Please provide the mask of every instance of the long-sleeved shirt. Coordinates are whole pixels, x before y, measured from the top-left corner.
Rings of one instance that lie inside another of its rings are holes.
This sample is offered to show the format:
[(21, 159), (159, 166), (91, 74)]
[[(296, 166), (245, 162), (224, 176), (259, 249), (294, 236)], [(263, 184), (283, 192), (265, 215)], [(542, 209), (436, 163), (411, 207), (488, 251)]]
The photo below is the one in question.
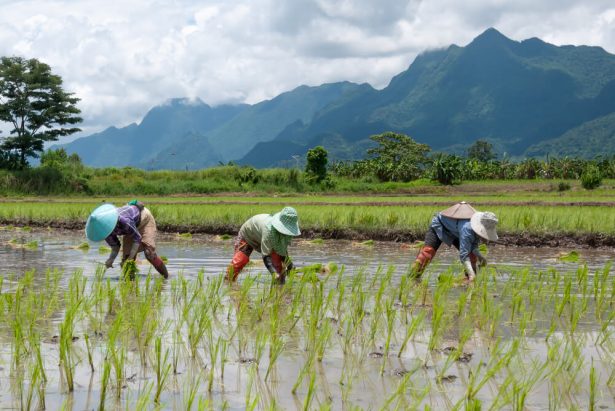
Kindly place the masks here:
[(284, 256), (288, 256), (288, 252), (287, 248), (290, 243), (291, 237), (281, 234), (274, 229), (271, 224), (272, 216), (268, 214), (258, 214), (247, 220), (241, 227), (238, 235), (245, 240), (253, 249), (265, 256), (269, 256), (274, 251), (279, 255)]
[(470, 219), (454, 219), (442, 216), (439, 212), (432, 220), (431, 225), (440, 240), (449, 246), (453, 244), (454, 240), (459, 239), (459, 257), (462, 263), (468, 259), (471, 253), (478, 254), (479, 238), (471, 227)]
[(140, 222), (141, 213), (138, 207), (133, 205), (126, 205), (118, 209), (119, 218), (115, 228), (109, 236), (104, 240), (112, 247), (119, 247), (121, 244), (118, 236), (122, 235), (131, 235), (135, 244), (139, 244), (143, 238), (138, 230), (138, 226)]

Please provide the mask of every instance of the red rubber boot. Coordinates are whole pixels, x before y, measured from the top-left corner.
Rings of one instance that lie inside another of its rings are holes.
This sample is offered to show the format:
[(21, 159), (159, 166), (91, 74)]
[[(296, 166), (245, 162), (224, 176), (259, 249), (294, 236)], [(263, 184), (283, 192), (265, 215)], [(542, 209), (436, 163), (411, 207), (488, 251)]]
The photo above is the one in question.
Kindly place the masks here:
[(239, 274), (245, 266), (249, 261), (249, 257), (241, 251), (236, 251), (230, 264), (227, 269), (227, 274), (226, 279), (235, 282)]
[(413, 276), (418, 277), (421, 275), (427, 266), (436, 254), (436, 250), (432, 247), (428, 246), (423, 246), (420, 250), (412, 267), (411, 272)]

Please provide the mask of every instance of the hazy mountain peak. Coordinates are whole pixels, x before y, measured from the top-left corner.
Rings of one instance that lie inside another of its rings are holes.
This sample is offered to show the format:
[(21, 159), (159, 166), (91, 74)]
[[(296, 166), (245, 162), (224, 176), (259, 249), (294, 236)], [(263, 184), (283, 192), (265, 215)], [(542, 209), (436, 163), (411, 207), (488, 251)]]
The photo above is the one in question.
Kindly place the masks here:
[(473, 40), (467, 47), (488, 46), (505, 46), (510, 45), (516, 43), (516, 42), (510, 39), (494, 28), (489, 28), (482, 33)]

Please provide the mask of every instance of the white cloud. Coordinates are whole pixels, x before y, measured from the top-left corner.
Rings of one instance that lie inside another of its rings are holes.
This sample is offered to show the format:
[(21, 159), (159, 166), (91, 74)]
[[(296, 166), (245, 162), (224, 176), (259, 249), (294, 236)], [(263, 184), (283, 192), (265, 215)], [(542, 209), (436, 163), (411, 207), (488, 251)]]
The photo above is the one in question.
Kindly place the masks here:
[(209, 104), (247, 102), (252, 104), (303, 84), (316, 85), (328, 82), (347, 80), (384, 87), (395, 74), (407, 68), (416, 55), (427, 48), (443, 47), (453, 43), (463, 45), (490, 26), (515, 39), (538, 37), (557, 44), (592, 44), (615, 52), (615, 7), (610, 0), (515, 0), (380, 0), (249, 0), (165, 1), (133, 0), (129, 2), (114, 0), (0, 0), (0, 55), (18, 55), (37, 58), (51, 65), (64, 79), (66, 88), (80, 96), (85, 131), (92, 132), (111, 125), (123, 126), (139, 120), (149, 108), (172, 97), (199, 97)]

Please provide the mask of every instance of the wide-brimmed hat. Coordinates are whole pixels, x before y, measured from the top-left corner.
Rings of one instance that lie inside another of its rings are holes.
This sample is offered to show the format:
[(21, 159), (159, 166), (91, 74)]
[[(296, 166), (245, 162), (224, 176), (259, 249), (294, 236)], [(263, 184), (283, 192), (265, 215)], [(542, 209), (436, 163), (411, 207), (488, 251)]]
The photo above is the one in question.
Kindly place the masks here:
[(498, 241), (498, 236), (496, 232), (496, 228), (498, 220), (495, 214), (491, 212), (477, 212), (470, 218), (471, 227), (476, 234), (485, 239), (489, 241)]
[(87, 238), (92, 241), (101, 241), (111, 234), (117, 223), (119, 216), (117, 208), (111, 204), (103, 204), (95, 209), (90, 215), (87, 220), (85, 230)]
[(296, 210), (292, 207), (285, 207), (279, 212), (273, 215), (272, 218), (271, 224), (279, 233), (291, 236), (296, 236), (300, 235), (300, 231), (298, 223), (298, 216)]
[(470, 219), (477, 211), (470, 205), (464, 201), (456, 204), (440, 212), (440, 214), (446, 217), (459, 220), (464, 219)]

